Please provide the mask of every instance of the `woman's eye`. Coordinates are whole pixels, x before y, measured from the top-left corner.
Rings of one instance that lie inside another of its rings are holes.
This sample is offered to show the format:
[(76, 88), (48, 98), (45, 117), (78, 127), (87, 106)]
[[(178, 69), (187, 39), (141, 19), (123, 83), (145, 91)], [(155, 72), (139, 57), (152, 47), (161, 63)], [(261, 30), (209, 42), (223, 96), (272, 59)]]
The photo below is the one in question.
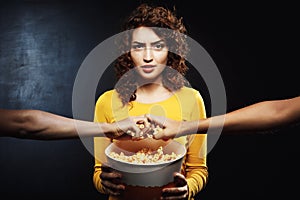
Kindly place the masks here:
[(132, 45), (132, 49), (138, 50), (139, 49), (143, 49), (144, 47), (144, 45), (138, 44), (134, 44), (136, 45)]
[(161, 44), (156, 44), (154, 47), (154, 49), (159, 50), (164, 48), (165, 46), (166, 45), (159, 43)]

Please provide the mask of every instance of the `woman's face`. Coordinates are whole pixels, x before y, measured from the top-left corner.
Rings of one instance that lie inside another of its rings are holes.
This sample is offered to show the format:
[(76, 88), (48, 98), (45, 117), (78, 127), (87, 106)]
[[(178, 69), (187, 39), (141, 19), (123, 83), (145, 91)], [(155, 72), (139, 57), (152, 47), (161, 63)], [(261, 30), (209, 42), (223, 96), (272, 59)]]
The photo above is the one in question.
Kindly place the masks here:
[(145, 27), (141, 27), (134, 30), (133, 32), (131, 46), (131, 57), (133, 61), (135, 67), (142, 80), (153, 81), (161, 80), (161, 72), (165, 69), (167, 62), (168, 51), (168, 47), (166, 46), (166, 42), (159, 37), (151, 28)]

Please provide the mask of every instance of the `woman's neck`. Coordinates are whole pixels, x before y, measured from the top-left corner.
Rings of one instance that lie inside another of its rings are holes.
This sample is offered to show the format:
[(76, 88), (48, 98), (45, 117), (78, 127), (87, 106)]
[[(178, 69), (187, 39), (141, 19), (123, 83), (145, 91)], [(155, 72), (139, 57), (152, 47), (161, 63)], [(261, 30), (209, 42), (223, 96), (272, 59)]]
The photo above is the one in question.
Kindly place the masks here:
[(153, 103), (157, 102), (162, 101), (169, 98), (171, 95), (172, 97), (172, 92), (171, 92), (161, 84), (153, 83), (149, 83), (151, 84), (146, 84), (142, 86), (139, 87), (136, 92), (137, 97), (136, 101), (143, 103)]
[(158, 92), (164, 91), (167, 89), (160, 83), (161, 84), (153, 83), (150, 83), (143, 85), (137, 88), (137, 93), (143, 94), (147, 94), (150, 95), (154, 94)]

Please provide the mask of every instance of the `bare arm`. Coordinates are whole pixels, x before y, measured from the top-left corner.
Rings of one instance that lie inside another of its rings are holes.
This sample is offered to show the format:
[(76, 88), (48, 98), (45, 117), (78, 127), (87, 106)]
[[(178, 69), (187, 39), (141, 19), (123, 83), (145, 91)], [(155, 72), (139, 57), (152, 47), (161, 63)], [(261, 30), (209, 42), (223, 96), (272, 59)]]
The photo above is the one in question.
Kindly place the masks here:
[(80, 120), (77, 120), (42, 111), (38, 110), (10, 110), (0, 109), (0, 136), (4, 136), (20, 138), (43, 140), (65, 139), (69, 139), (82, 137), (103, 136), (114, 138), (118, 137), (124, 134), (123, 130), (129, 130), (136, 132), (140, 131), (130, 119), (126, 119), (126, 121), (112, 124), (104, 123), (97, 123)]
[(262, 131), (266, 131), (278, 128), (292, 124), (300, 121), (300, 97), (293, 97), (295, 98), (281, 100), (265, 101), (248, 106), (229, 113), (225, 115), (225, 120), (223, 128), (223, 133), (248, 132)]
[(182, 122), (168, 119), (163, 117), (151, 116), (147, 116), (149, 120), (164, 127), (163, 131), (155, 135), (155, 139), (166, 139), (180, 136), (195, 132), (196, 129), (198, 134), (205, 134), (209, 129), (222, 129), (222, 133), (227, 134), (235, 134), (249, 132), (258, 132), (271, 130), (295, 123), (300, 122), (300, 97), (295, 97), (290, 99), (266, 101), (260, 102), (228, 113), (223, 115), (215, 116), (202, 120), (196, 121)]

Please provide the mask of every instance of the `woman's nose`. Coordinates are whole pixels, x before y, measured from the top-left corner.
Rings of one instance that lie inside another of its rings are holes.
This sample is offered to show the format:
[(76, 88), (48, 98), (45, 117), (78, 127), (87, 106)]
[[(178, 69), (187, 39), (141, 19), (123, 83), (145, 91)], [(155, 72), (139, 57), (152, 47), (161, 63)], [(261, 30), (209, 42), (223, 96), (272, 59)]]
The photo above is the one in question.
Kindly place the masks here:
[(151, 48), (146, 48), (144, 52), (143, 59), (144, 62), (149, 63), (153, 61), (152, 51)]

